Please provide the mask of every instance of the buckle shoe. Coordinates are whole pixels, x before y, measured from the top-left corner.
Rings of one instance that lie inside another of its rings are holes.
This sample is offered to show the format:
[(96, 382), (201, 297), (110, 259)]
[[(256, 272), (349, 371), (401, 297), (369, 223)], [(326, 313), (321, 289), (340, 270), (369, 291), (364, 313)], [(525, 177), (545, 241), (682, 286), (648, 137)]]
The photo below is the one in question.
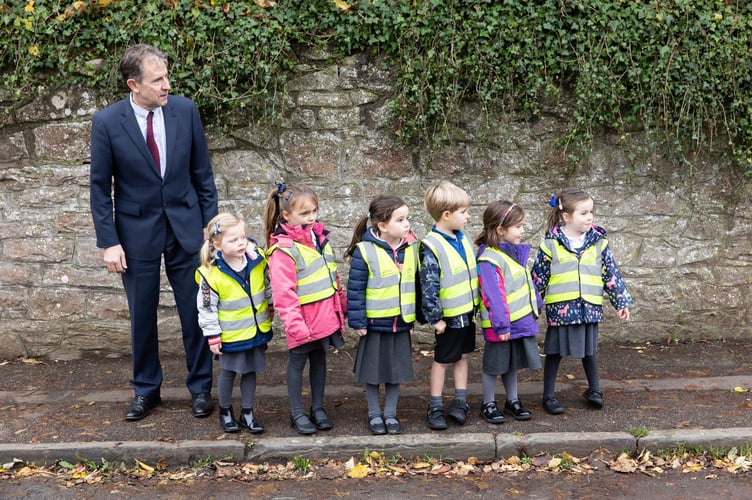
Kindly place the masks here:
[(544, 398), (542, 404), (545, 411), (550, 414), (555, 415), (564, 413), (564, 408), (558, 400), (554, 397)]
[(501, 424), (505, 422), (505, 418), (503, 414), (499, 411), (496, 401), (491, 401), (483, 404), (481, 408), (481, 415), (484, 419), (486, 421), (492, 424)]
[(583, 396), (587, 401), (589, 405), (597, 409), (603, 409), (604, 403), (601, 391), (597, 390), (588, 389), (584, 391)]
[(307, 415), (303, 414), (293, 418), (291, 415), (291, 424), (297, 433), (304, 435), (308, 435), (316, 433), (316, 428), (310, 420)]
[(531, 412), (524, 407), (521, 402), (519, 398), (511, 401), (506, 401), (504, 408), (504, 413), (512, 417), (517, 420), (522, 421), (529, 420), (532, 416)]
[(323, 408), (316, 409), (310, 408), (310, 419), (313, 424), (317, 430), (327, 430), (332, 429), (333, 425), (328, 416)]

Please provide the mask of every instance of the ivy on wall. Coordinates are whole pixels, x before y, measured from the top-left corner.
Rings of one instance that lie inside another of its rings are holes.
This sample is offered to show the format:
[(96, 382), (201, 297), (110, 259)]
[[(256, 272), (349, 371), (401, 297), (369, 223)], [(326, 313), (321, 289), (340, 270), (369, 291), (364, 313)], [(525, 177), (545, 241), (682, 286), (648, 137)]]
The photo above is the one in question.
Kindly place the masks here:
[(565, 92), (573, 98), (570, 127), (560, 144), (573, 161), (579, 159), (598, 130), (608, 130), (627, 140), (634, 131), (643, 131), (681, 158), (689, 151), (714, 149), (728, 152), (747, 175), (752, 175), (752, 4), (743, 0), (393, 0), (257, 0), (249, 1), (177, 0), (0, 1), (0, 86), (19, 105), (49, 86), (72, 83), (93, 88), (112, 98), (122, 94), (116, 65), (125, 47), (141, 41), (160, 46), (170, 57), (171, 76), (175, 90), (195, 98), (209, 125), (231, 125), (237, 121), (273, 120), (285, 114), (281, 92), (297, 66), (295, 51), (301, 47), (323, 47), (344, 54), (370, 50), (386, 57), (396, 79), (389, 107), (398, 139), (411, 143), (438, 144), (452, 140), (461, 102), (476, 101), (486, 115), (511, 112), (532, 118), (540, 113), (542, 102)]

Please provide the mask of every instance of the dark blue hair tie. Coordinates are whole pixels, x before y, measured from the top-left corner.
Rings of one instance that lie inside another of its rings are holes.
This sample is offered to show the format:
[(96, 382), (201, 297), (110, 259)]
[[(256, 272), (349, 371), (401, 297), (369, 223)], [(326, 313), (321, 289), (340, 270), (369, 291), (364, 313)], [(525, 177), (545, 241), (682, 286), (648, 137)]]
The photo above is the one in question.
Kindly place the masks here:
[(558, 206), (558, 201), (555, 195), (552, 195), (549, 204), (550, 207), (554, 208)]
[(285, 192), (286, 188), (285, 184), (283, 183), (276, 183), (276, 186), (278, 190), (278, 194), (281, 194)]

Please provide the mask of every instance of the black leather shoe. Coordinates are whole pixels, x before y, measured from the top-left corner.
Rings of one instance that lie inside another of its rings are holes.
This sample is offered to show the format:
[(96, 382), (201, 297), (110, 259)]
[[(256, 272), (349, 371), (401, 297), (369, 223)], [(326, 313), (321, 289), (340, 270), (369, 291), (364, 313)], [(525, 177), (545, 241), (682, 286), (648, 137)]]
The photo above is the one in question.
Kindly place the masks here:
[(602, 392), (596, 390), (588, 389), (583, 392), (584, 397), (587, 401), (589, 405), (595, 408), (599, 409), (603, 408), (604, 404), (603, 398), (602, 396)]
[(323, 408), (316, 409), (310, 408), (310, 420), (315, 426), (317, 430), (328, 430), (333, 428), (333, 425)]
[(532, 416), (531, 412), (524, 407), (519, 398), (511, 401), (506, 401), (504, 408), (504, 413), (512, 417), (517, 420), (522, 421), (529, 420)]
[(247, 409), (243, 408), (240, 415), (240, 426), (248, 430), (251, 434), (255, 434), (264, 432), (264, 429), (256, 419), (253, 412), (252, 408)]
[(370, 430), (373, 435), (382, 435), (388, 433), (383, 418), (379, 415), (369, 419), (368, 424)]
[(140, 395), (136, 395), (126, 412), (125, 419), (131, 421), (139, 420), (147, 416), (150, 411), (161, 402), (161, 398), (150, 398)]
[(400, 434), (401, 428), (400, 421), (395, 417), (390, 417), (385, 419), (386, 430), (387, 434), (391, 435), (395, 435)]
[(441, 407), (429, 407), (427, 415), (427, 424), (430, 429), (437, 430), (444, 430), (448, 428), (448, 426), (444, 414), (444, 409)]
[(506, 419), (503, 414), (499, 410), (496, 401), (492, 401), (487, 403), (483, 403), (481, 410), (481, 416), (489, 423), (498, 425), (504, 423)]
[(450, 407), (447, 412), (447, 415), (457, 422), (459, 425), (463, 425), (466, 421), (468, 412), (469, 410), (469, 406), (466, 402), (462, 402), (456, 399), (455, 399)]
[(564, 408), (558, 400), (554, 397), (550, 398), (543, 399), (543, 407), (546, 412), (553, 415), (556, 415), (564, 413)]
[(235, 419), (233, 415), (232, 406), (225, 408), (220, 406), (219, 413), (219, 421), (225, 433), (236, 433), (240, 431), (240, 427), (238, 423)]
[(306, 414), (302, 414), (294, 418), (291, 415), (291, 424), (295, 431), (300, 434), (307, 435), (314, 434), (317, 430)]
[(209, 416), (213, 412), (214, 406), (209, 393), (202, 393), (198, 394), (194, 394), (192, 397), (192, 412), (194, 417), (202, 418)]

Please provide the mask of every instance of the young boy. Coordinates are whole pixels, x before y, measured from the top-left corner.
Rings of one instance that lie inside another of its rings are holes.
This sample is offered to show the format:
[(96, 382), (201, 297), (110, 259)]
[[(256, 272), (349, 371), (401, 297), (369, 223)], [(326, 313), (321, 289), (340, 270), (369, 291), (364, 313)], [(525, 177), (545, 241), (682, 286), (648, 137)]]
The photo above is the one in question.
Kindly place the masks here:
[(447, 429), (442, 396), (447, 366), (452, 365), (455, 393), (455, 399), (447, 411), (448, 416), (461, 425), (465, 423), (469, 409), (467, 402), (468, 361), (466, 355), (475, 349), (475, 328), (474, 317), (479, 304), (479, 291), (474, 248), (471, 241), (462, 231), (468, 219), (469, 197), (464, 190), (447, 181), (443, 181), (427, 189), (424, 200), (425, 206), (435, 222), (431, 232), (421, 241), (420, 250), (421, 265), (419, 273), (422, 290), (422, 311), (427, 322), (434, 328), (436, 343), (430, 377), (430, 399), (427, 417), (428, 427), (435, 430)]

